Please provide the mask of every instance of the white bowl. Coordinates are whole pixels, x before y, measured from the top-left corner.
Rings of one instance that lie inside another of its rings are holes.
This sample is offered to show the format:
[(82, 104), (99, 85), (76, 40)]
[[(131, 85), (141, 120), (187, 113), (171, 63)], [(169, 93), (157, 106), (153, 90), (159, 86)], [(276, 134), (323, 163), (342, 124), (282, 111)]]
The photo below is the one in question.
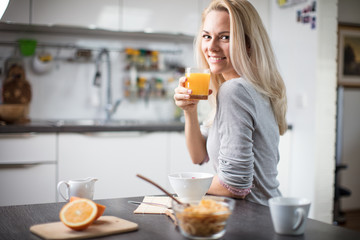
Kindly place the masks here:
[(169, 174), (168, 176), (170, 184), (175, 192), (182, 201), (194, 201), (201, 200), (206, 193), (210, 187), (214, 175), (209, 173), (191, 172), (182, 172), (178, 173)]

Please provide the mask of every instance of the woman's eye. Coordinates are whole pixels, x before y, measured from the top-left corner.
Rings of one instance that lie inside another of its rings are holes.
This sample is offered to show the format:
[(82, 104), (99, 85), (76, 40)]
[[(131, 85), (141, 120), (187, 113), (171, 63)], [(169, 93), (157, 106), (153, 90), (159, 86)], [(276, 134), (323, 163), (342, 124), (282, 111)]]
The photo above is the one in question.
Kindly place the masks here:
[(203, 35), (202, 37), (205, 39), (209, 39), (212, 38), (208, 35)]
[(224, 35), (220, 36), (220, 39), (223, 40), (229, 40), (230, 38), (230, 36)]

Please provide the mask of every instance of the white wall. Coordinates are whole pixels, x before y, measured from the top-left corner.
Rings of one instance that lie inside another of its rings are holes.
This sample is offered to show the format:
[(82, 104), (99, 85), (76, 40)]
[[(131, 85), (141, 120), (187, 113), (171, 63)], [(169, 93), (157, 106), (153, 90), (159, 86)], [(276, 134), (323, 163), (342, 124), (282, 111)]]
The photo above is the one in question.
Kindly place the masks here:
[(281, 73), (284, 78), (287, 87), (288, 103), (288, 122), (293, 125), (292, 138), (292, 147), (289, 178), (291, 189), (288, 196), (308, 197), (312, 202), (310, 217), (330, 223), (332, 219), (332, 208), (333, 200), (335, 129), (336, 73), (336, 56), (337, 0), (330, 1), (318, 0), (316, 16), (317, 20), (316, 29), (311, 29), (309, 24), (296, 23), (296, 11), (302, 9), (311, 3), (311, 1), (298, 5), (283, 8), (279, 8), (276, 1), (272, 1), (270, 8), (270, 34), (278, 61)]

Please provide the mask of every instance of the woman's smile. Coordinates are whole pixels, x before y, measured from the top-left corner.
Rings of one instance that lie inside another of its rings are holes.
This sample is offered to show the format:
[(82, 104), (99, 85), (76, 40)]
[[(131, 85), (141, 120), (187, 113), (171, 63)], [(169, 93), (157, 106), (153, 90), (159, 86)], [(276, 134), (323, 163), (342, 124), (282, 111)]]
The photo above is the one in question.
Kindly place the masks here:
[(212, 56), (208, 56), (208, 59), (210, 63), (217, 63), (221, 61), (226, 59), (226, 57)]

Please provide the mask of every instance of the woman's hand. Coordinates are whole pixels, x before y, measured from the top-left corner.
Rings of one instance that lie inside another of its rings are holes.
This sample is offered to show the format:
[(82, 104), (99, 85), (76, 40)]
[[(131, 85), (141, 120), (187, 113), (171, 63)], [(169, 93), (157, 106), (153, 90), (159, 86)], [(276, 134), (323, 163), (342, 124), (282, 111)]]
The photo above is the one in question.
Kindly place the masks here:
[[(190, 99), (190, 95), (192, 92), (192, 90), (185, 88), (185, 83), (187, 80), (187, 78), (185, 77), (181, 77), (179, 80), (179, 84), (177, 88), (175, 88), (174, 92), (175, 92), (174, 96), (175, 104), (182, 109), (187, 112), (196, 111), (196, 107), (199, 101), (200, 100), (194, 100)], [(213, 92), (211, 91), (213, 90), (209, 89), (209, 95)]]
[(190, 100), (190, 98), (191, 90), (186, 88), (185, 87), (185, 83), (187, 80), (187, 78), (185, 77), (181, 77), (179, 80), (179, 84), (177, 88), (175, 88), (174, 92), (175, 92), (174, 96), (175, 104), (179, 107), (185, 111), (190, 111), (188, 112), (196, 111), (196, 108), (199, 101), (197, 100)]

